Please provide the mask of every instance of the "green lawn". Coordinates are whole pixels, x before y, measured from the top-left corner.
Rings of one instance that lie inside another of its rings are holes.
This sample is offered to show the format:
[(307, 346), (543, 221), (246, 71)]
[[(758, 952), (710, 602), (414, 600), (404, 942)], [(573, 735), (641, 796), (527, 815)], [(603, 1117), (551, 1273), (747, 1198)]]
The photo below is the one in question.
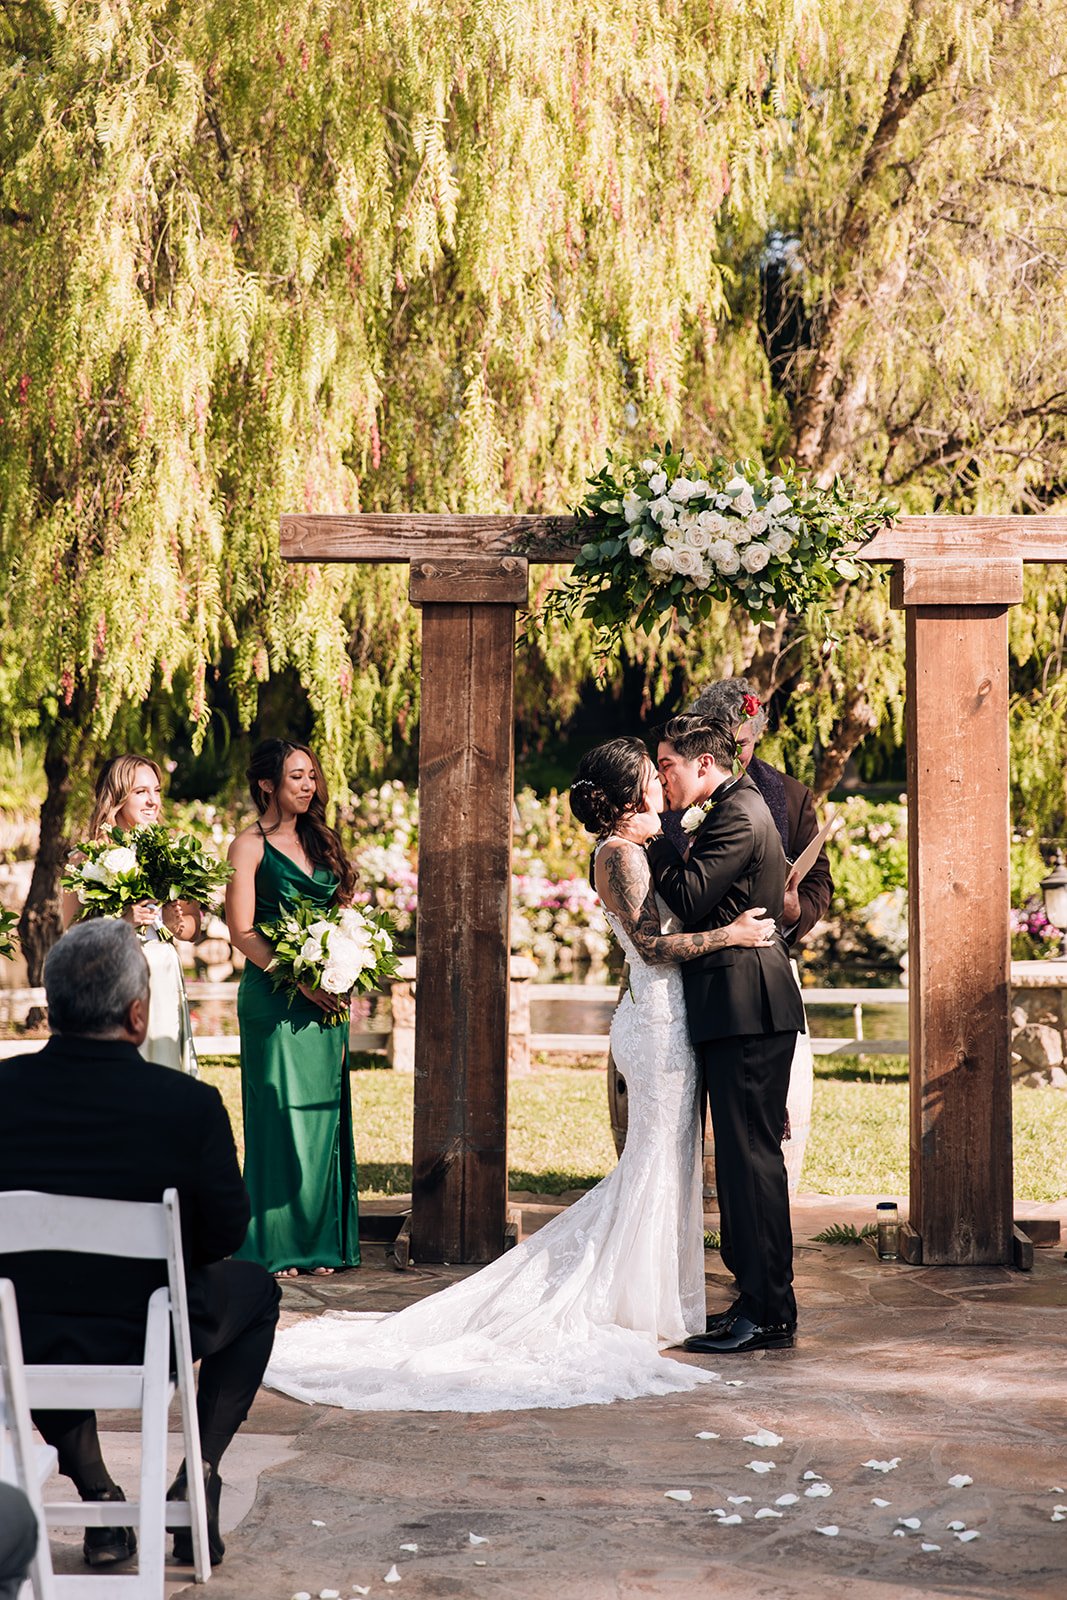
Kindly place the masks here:
[[(817, 1062), (812, 1128), (802, 1180), (803, 1189), (829, 1194), (886, 1192), (904, 1198), (908, 1188), (908, 1092), (905, 1061), (893, 1057), (841, 1058)], [(588, 1186), (610, 1171), (615, 1159), (608, 1119), (604, 1072), (590, 1068), (554, 1067), (512, 1081), (510, 1092), (509, 1171), (511, 1188), (553, 1193)], [(413, 1079), (387, 1071), (360, 1070), (352, 1074), (353, 1114), (361, 1193), (369, 1197), (409, 1191)], [(1067, 1094), (1055, 1089), (1014, 1090), (1015, 1195), (1020, 1200), (1047, 1201), (1067, 1196)], [(216, 1059), (203, 1062), (204, 1077), (222, 1091), (241, 1148), (239, 1070)]]

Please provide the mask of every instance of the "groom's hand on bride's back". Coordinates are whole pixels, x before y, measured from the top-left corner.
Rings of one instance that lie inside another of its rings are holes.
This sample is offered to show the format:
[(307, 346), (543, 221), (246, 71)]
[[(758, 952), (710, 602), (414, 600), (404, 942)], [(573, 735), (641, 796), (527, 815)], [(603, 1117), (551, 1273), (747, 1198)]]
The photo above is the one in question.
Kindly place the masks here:
[(768, 916), (763, 906), (747, 908), (730, 926), (734, 944), (747, 948), (756, 947), (773, 943), (777, 935), (774, 919)]

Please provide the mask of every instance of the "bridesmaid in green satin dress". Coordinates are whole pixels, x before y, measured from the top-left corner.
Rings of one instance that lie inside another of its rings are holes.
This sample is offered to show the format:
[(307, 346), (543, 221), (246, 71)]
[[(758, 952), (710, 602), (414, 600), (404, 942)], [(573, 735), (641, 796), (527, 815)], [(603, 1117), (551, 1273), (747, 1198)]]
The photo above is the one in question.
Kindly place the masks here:
[(272, 738), (255, 748), (247, 776), (259, 820), (236, 837), (228, 854), (235, 871), (227, 889), (226, 916), (232, 941), (247, 957), (238, 995), (245, 1149), (244, 1174), (253, 1214), (239, 1257), (256, 1261), (279, 1275), (322, 1274), (359, 1264), (356, 1166), (353, 1148), (347, 1026), (326, 1026), (326, 1014), (339, 1008), (338, 998), (303, 985), (291, 1005), (283, 991), (275, 991), (266, 970), (274, 952), (255, 924), (274, 919), (281, 906), (301, 896), (322, 907), (351, 902), (356, 880), (336, 832), (325, 821), (326, 788), (318, 762), (307, 746)]

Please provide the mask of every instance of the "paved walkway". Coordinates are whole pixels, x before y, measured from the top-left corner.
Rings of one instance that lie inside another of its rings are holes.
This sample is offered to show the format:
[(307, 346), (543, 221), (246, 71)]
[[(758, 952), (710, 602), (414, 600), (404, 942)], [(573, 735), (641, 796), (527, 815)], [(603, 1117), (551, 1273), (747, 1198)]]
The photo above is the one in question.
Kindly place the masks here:
[[(719, 1361), (724, 1382), (690, 1394), (583, 1409), (490, 1415), (350, 1414), (263, 1393), (225, 1464), (224, 1526), (241, 1517), (208, 1592), (211, 1600), (284, 1600), (296, 1593), (455, 1600), (631, 1600), (655, 1596), (777, 1600), (915, 1600), (922, 1596), (994, 1600), (1063, 1600), (1067, 1593), (1067, 1520), (1052, 1521), (1057, 1506), (1067, 1507), (1067, 1279), (1064, 1246), (1036, 1251), (1034, 1271), (914, 1268), (878, 1263), (869, 1247), (814, 1245), (811, 1237), (832, 1221), (868, 1222), (876, 1196), (831, 1201), (802, 1196), (795, 1208), (801, 1336), (795, 1351)], [(325, 1307), (392, 1310), (462, 1276), (459, 1269), (394, 1270), (370, 1252), (365, 1268), (326, 1282), (303, 1279), (284, 1289), (286, 1322)], [(710, 1304), (728, 1299), (717, 1255), (708, 1255)], [(762, 1448), (744, 1440), (761, 1428), (782, 1436), (782, 1443)], [(1021, 1210), (1067, 1219), (1067, 1204)], [(886, 1473), (863, 1464), (900, 1458)], [(763, 1474), (749, 1468), (752, 1461), (775, 1463)], [(959, 1540), (950, 1523), (979, 1536)]]

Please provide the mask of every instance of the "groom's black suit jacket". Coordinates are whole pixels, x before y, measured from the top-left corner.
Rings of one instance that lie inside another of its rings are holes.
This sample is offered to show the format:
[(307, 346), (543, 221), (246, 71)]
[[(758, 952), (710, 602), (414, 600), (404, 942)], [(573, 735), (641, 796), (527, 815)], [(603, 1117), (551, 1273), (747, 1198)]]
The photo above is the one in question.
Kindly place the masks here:
[[(186, 1272), (229, 1256), (243, 1241), (251, 1211), (239, 1168), (229, 1119), (217, 1090), (173, 1069), (146, 1062), (131, 1043), (55, 1035), (39, 1052), (0, 1063), (0, 1188), (133, 1201), (160, 1201), (166, 1187), (178, 1189)], [(165, 1264), (57, 1252), (0, 1256), (0, 1276), (14, 1280), (26, 1359), (39, 1362), (90, 1362), (135, 1360), (143, 1341), (146, 1302), (152, 1290), (166, 1281)]]
[[(772, 815), (753, 781), (745, 776), (723, 785), (705, 821), (692, 838), (687, 859), (682, 861), (670, 841), (661, 837), (650, 844), (647, 853), (657, 892), (690, 932), (721, 928), (752, 906), (763, 906), (780, 928), (787, 863)], [(789, 963), (786, 944), (780, 933), (771, 945), (750, 948), (728, 947), (682, 963), (682, 974), (691, 1036), (695, 1044), (711, 1039), (804, 1030), (803, 1006)]]

